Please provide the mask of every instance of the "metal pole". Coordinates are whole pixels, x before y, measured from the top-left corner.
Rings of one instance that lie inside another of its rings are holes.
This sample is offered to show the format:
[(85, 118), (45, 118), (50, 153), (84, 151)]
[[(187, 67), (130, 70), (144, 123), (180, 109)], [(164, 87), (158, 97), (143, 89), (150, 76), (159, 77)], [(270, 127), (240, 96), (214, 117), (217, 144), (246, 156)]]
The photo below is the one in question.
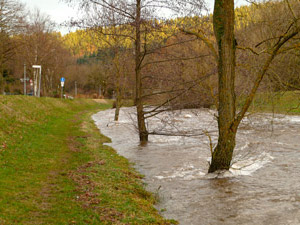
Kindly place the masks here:
[(26, 92), (26, 63), (24, 63), (24, 95), (28, 94)]
[[(34, 96), (40, 97), (41, 85), (41, 77), (42, 69), (41, 65), (35, 65), (31, 66), (34, 68)], [(37, 74), (38, 71), (35, 69), (39, 69), (39, 74), (38, 72)]]
[(61, 86), (61, 99), (63, 99), (63, 86)]
[(34, 76), (33, 80), (34, 86), (34, 95), (36, 98), (37, 94), (37, 73), (36, 75), (37, 70), (35, 68), (34, 71)]
[(75, 99), (77, 95), (77, 81), (75, 81)]
[(38, 94), (38, 97), (40, 97), (41, 87), (41, 73), (42, 69), (40, 66), (39, 80)]

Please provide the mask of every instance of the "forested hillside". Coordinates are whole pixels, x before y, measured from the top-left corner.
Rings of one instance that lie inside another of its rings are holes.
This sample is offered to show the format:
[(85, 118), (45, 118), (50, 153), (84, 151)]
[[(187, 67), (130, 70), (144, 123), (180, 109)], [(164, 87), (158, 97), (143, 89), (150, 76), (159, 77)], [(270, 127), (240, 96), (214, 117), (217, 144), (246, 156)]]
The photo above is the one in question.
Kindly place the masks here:
[[(88, 95), (92, 97), (103, 96), (109, 98), (114, 96), (121, 99), (128, 98), (134, 99), (135, 81), (135, 70), (134, 39), (132, 35), (134, 27), (126, 23), (119, 25), (117, 21), (110, 21), (107, 26), (90, 26), (90, 24), (77, 24), (81, 28), (64, 36), (56, 32), (51, 19), (37, 11), (32, 13), (28, 16), (24, 6), (14, 1), (3, 1), (5, 7), (1, 9), (8, 12), (6, 17), (2, 15), (1, 31), (1, 71), (0, 82), (1, 92), (19, 94), (23, 93), (23, 84), (20, 80), (25, 70), (29, 78), (34, 81), (34, 71), (31, 65), (42, 65), (42, 96), (60, 96), (60, 77), (66, 77), (66, 87), (65, 91), (71, 95), (75, 95), (75, 82), (78, 95)], [(157, 104), (163, 104), (167, 102), (176, 108), (189, 107), (210, 106), (214, 104), (217, 97), (217, 67), (212, 49), (216, 47), (215, 38), (213, 32), (212, 15), (208, 14), (203, 16), (183, 17), (165, 20), (151, 19), (142, 23), (142, 51), (145, 57), (141, 70), (144, 81), (143, 95), (146, 102)], [(254, 80), (254, 74), (261, 66), (268, 54), (268, 48), (271, 44), (287, 25), (290, 19), (285, 12), (289, 9), (283, 1), (272, 1), (265, 3), (240, 7), (235, 10), (236, 17), (235, 26), (237, 49), (237, 63), (236, 90), (239, 95), (244, 95), (248, 93), (250, 87), (248, 83)], [(299, 47), (299, 38), (296, 38), (281, 50), (279, 55), (272, 63), (269, 71), (260, 88), (261, 91), (295, 90), (299, 85)], [(299, 6), (296, 1), (292, 1), (294, 13), (299, 14)], [(27, 92), (33, 91), (27, 80)], [(4, 22), (12, 17), (11, 22)], [(184, 101), (187, 97), (190, 101)]]

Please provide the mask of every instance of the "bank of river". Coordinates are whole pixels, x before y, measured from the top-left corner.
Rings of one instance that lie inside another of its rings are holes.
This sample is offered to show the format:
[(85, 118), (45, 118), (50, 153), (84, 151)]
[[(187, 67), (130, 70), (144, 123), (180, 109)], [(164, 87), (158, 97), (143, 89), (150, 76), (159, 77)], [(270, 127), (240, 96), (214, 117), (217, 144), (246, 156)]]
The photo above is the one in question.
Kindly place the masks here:
[[(148, 145), (143, 147), (139, 146), (138, 137), (134, 125), (134, 108), (122, 108), (120, 115), (120, 122), (113, 122), (114, 110), (108, 110), (95, 114), (93, 118), (102, 133), (112, 139), (112, 146), (122, 155), (129, 159), (141, 173), (145, 175), (145, 181), (149, 190), (159, 194), (160, 202), (157, 206), (165, 217), (176, 219), (182, 224), (224, 224), (287, 225), (300, 225), (300, 141), (300, 116), (290, 116), (263, 114), (248, 116), (241, 125), (237, 137), (237, 144), (232, 169), (228, 172), (219, 176), (215, 179), (217, 175), (206, 175), (210, 154), (208, 137), (204, 135), (193, 137), (185, 137), (151, 136)], [(210, 132), (213, 143), (217, 142), (217, 124), (214, 118), (214, 111), (206, 110), (186, 110), (168, 114), (162, 114), (158, 117), (152, 118), (149, 124), (151, 130), (175, 131), (182, 130), (187, 132), (192, 130), (196, 133)]]

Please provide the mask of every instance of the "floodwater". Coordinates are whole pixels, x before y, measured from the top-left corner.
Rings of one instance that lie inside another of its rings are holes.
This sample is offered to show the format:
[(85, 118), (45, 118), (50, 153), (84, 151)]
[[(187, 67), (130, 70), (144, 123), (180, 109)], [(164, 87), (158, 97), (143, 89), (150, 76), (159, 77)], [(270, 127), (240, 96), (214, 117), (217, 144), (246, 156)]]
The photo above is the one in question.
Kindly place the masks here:
[[(270, 225), (300, 225), (300, 117), (268, 114), (249, 115), (243, 120), (237, 135), (237, 141), (233, 165), (230, 171), (222, 174), (207, 174), (210, 152), (210, 142), (207, 135), (189, 137), (165, 136), (151, 136), (148, 145), (143, 147), (139, 146), (138, 138), (133, 121), (135, 117), (133, 108), (122, 108), (119, 122), (113, 122), (114, 110), (103, 111), (93, 115), (93, 119), (103, 134), (111, 138), (112, 142), (111, 146), (117, 150), (119, 154), (127, 158), (135, 164), (136, 169), (145, 175), (145, 183), (147, 183), (147, 189), (159, 195), (160, 201), (156, 207), (160, 210), (164, 217), (178, 220), (181, 225), (210, 225), (237, 225), (241, 224)], [(215, 111), (203, 109), (199, 110), (185, 110), (161, 114), (148, 122), (149, 130), (154, 130), (166, 133), (170, 131), (174, 132), (185, 131), (200, 134), (204, 131), (208, 131), (214, 145), (217, 140), (217, 123), (214, 115)]]

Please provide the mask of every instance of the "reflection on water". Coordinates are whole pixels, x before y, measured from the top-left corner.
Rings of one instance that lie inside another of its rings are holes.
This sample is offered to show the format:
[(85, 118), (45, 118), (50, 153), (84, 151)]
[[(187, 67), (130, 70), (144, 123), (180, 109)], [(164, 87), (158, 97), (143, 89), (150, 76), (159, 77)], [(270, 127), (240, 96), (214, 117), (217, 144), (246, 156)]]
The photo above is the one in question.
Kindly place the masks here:
[[(287, 116), (277, 115), (273, 117), (267, 114), (255, 115), (244, 119), (237, 136), (237, 142), (233, 165), (230, 171), (223, 174), (206, 174), (210, 155), (209, 144), (209, 139), (204, 135), (196, 137), (183, 137), (151, 136), (148, 145), (143, 147), (139, 146), (138, 136), (133, 125), (134, 108), (125, 108), (121, 110), (119, 122), (113, 122), (114, 114), (113, 110), (102, 111), (92, 116), (101, 132), (112, 139), (112, 146), (122, 155), (129, 159), (141, 173), (145, 175), (145, 181), (149, 190), (153, 192), (158, 192), (161, 200), (157, 207), (159, 209), (167, 209), (162, 213), (165, 217), (176, 219), (182, 224), (190, 225), (194, 224), (235, 225), (239, 224), (272, 225), (300, 225), (300, 117), (296, 116)], [(209, 131), (214, 144), (217, 140), (216, 123), (213, 110), (185, 110), (169, 114), (161, 114), (149, 122), (149, 129), (153, 130), (178, 132), (178, 130), (198, 132)]]

